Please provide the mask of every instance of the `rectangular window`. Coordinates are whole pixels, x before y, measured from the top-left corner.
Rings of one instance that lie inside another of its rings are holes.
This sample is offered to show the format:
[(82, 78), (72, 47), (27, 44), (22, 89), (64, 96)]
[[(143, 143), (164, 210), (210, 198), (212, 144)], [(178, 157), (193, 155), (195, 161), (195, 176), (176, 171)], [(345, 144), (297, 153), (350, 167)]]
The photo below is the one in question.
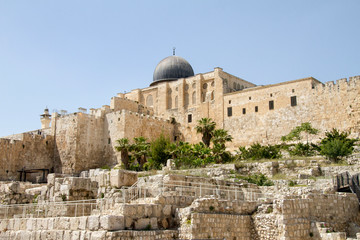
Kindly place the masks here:
[(255, 106), (255, 112), (258, 112), (258, 106)]
[(243, 108), (242, 111), (243, 114), (246, 114), (246, 108)]
[(228, 117), (232, 116), (232, 107), (228, 107), (227, 109), (227, 113)]
[(297, 106), (297, 100), (296, 96), (291, 96), (291, 106)]
[(188, 123), (191, 123), (192, 121), (192, 114), (189, 114), (188, 117)]
[(269, 110), (273, 110), (274, 108), (274, 101), (272, 100), (270, 101), (269, 102)]

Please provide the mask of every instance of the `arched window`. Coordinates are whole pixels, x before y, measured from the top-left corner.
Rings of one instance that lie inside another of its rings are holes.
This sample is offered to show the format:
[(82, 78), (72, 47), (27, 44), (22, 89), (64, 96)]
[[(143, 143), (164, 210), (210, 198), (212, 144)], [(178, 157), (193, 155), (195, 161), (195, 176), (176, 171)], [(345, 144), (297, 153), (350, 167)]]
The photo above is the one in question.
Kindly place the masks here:
[(153, 98), (151, 94), (147, 96), (146, 101), (146, 106), (151, 107), (153, 106)]
[(189, 104), (189, 95), (186, 91), (185, 96), (185, 97), (184, 101), (185, 99), (184, 103), (185, 101), (185, 106), (188, 106)]
[(178, 108), (178, 96), (176, 96), (175, 99), (175, 108)]
[(195, 90), (192, 94), (192, 104), (195, 105), (196, 103), (196, 92)]

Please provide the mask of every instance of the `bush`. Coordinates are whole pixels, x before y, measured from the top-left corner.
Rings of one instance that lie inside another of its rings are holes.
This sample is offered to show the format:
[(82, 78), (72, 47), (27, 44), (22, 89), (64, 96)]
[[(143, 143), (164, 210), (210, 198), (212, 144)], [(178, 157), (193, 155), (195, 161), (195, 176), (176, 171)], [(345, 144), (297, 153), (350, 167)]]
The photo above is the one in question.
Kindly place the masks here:
[(263, 174), (259, 173), (261, 174), (255, 174), (247, 176), (238, 177), (238, 178), (243, 179), (251, 183), (255, 184), (259, 186), (271, 186), (275, 184), (270, 180)]
[(315, 156), (319, 148), (316, 144), (310, 143), (312, 144), (307, 143), (305, 144), (301, 143), (297, 143), (297, 144), (290, 146), (287, 150), (291, 156)]
[(247, 149), (244, 147), (239, 147), (238, 155), (238, 159), (250, 159), (254, 160), (263, 159), (274, 159), (279, 158), (281, 157), (280, 148), (279, 146), (272, 145), (262, 146), (262, 145), (258, 143), (254, 143)]
[(349, 133), (345, 132), (340, 132), (336, 129), (331, 129), (333, 130), (329, 132), (325, 132), (326, 138), (322, 139), (320, 145), (320, 154), (325, 156), (330, 160), (334, 162), (338, 162), (341, 158), (349, 155), (353, 153), (355, 142), (358, 140), (349, 138), (348, 139)]
[(162, 133), (158, 138), (151, 142), (150, 147), (150, 157), (147, 162), (145, 166), (147, 170), (154, 169), (161, 169), (162, 166), (165, 166), (167, 161), (171, 156), (168, 151), (169, 146), (170, 142), (169, 138), (166, 138)]

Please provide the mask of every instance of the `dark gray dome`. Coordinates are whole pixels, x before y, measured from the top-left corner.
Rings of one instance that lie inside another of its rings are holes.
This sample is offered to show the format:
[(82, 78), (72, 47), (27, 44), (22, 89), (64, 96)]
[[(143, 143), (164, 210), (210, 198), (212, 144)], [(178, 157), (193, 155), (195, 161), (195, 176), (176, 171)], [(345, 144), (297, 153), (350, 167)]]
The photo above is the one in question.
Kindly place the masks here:
[(184, 58), (177, 56), (170, 56), (160, 61), (158, 65), (156, 67), (153, 76), (153, 82), (149, 85), (152, 86), (160, 82), (176, 80), (180, 78), (184, 78), (192, 76), (194, 76), (194, 72), (192, 67), (191, 66)]

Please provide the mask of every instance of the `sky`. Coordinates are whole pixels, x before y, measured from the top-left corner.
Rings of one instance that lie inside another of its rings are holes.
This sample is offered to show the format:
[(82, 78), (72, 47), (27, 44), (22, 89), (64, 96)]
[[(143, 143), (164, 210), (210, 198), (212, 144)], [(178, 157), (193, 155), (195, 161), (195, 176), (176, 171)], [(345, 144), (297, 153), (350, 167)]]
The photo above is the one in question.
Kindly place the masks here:
[(234, 0), (142, 0), (65, 0), (59, 1), (37, 0), (0, 0), (0, 137), (41, 128), (40, 115), (47, 106), (50, 112), (64, 110), (75, 113), (79, 107), (90, 109), (110, 104), (110, 99), (118, 93), (128, 92), (134, 89), (148, 87), (152, 80), (153, 72), (157, 64), (164, 58), (172, 54), (172, 48), (176, 46), (176, 55), (184, 57), (193, 67), (195, 74), (213, 71), (214, 67), (221, 67), (224, 71), (259, 85), (273, 84), (312, 76), (323, 82), (360, 75), (360, 21), (359, 16), (360, 0), (270, 0), (256, 0), (252, 1)]

